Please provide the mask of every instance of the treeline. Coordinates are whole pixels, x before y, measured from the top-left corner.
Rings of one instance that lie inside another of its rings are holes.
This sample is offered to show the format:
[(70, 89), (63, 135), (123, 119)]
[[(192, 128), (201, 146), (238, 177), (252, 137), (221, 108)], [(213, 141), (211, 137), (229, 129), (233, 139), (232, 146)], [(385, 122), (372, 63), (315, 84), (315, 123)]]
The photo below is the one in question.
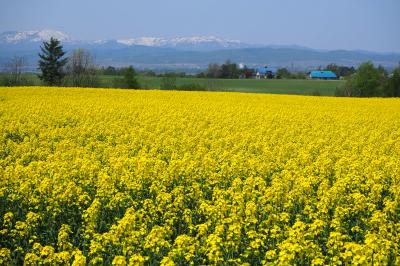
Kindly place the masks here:
[[(103, 67), (98, 68), (98, 72), (100, 75), (115, 76), (124, 76), (126, 72), (126, 70), (130, 67), (118, 67), (110, 66), (106, 67), (102, 66)], [(144, 70), (142, 71), (136, 71), (138, 75), (141, 75), (151, 77), (160, 77), (164, 75), (162, 74), (158, 74), (155, 72), (151, 70)], [(183, 72), (180, 72), (175, 74), (178, 76), (185, 76), (187, 75)]]
[[(52, 38), (47, 42), (43, 42), (39, 55), (38, 68), (40, 72), (38, 76), (42, 84), (49, 86), (84, 87), (100, 87), (100, 80), (101, 70), (96, 66), (93, 55), (88, 50), (82, 49), (78, 49), (71, 51), (70, 55), (66, 57), (61, 44), (57, 39)], [(37, 85), (32, 78), (23, 74), (23, 70), (26, 65), (24, 58), (15, 56), (6, 65), (6, 73), (0, 76), (0, 85), (5, 86), (16, 86)], [(139, 89), (140, 85), (137, 79), (137, 74), (134, 68), (130, 66), (121, 70), (119, 74), (112, 82), (113, 86), (121, 88), (126, 88)]]
[(198, 74), (197, 77), (202, 78), (209, 78), (230, 79), (245, 78), (249, 78), (253, 76), (255, 72), (255, 70), (247, 67), (247, 66), (242, 67), (244, 68), (239, 68), (238, 64), (232, 62), (228, 60), (223, 64), (219, 65), (221, 64), (213, 63), (209, 64), (207, 70)]
[(321, 70), (326, 70), (331, 71), (336, 74), (337, 77), (347, 77), (353, 75), (356, 71), (356, 70), (352, 65), (351, 67), (345, 66), (339, 66), (335, 64), (328, 64), (324, 69), (320, 68), (318, 69)]
[[(238, 64), (228, 60), (224, 64), (220, 64), (214, 63), (209, 64), (207, 69), (196, 76), (199, 78), (205, 78), (226, 79), (237, 79), (254, 78), (256, 74), (256, 69), (250, 68), (246, 65), (240, 68)], [(287, 79), (306, 79), (306, 72), (298, 72), (292, 73), (286, 68), (279, 68), (275, 76), (271, 76), (270, 78), (274, 77), (278, 79), (286, 78)]]
[(344, 86), (336, 89), (335, 96), (358, 97), (400, 97), (400, 67), (396, 68), (390, 76), (387, 71), (381, 66), (375, 67), (372, 62), (367, 62), (360, 65), (355, 73), (348, 77)]
[[(241, 67), (236, 63), (232, 62), (228, 60), (224, 64), (220, 64), (214, 63), (209, 64), (206, 70), (198, 74), (197, 77), (202, 78), (232, 79), (247, 78), (254, 78), (256, 74), (256, 69), (245, 66)], [(297, 71), (296, 72), (290, 71), (286, 68), (279, 68), (274, 75), (269, 76), (269, 78), (284, 79), (306, 79), (309, 73), (305, 72)], [(319, 67), (318, 70), (329, 70), (335, 73), (337, 77), (346, 77), (352, 75), (357, 71), (354, 67), (341, 66), (334, 64), (330, 64), (325, 67)]]
[[(178, 72), (172, 71), (157, 73), (155, 71), (146, 69), (144, 70), (137, 70), (137, 74), (141, 76), (150, 77), (169, 77), (182, 78), (190, 77), (192, 78), (197, 76), (192, 74), (188, 74), (185, 72)], [(109, 76), (123, 76), (125, 73), (128, 67), (119, 67), (109, 66), (105, 67), (103, 66), (99, 68), (98, 69), (99, 74)]]

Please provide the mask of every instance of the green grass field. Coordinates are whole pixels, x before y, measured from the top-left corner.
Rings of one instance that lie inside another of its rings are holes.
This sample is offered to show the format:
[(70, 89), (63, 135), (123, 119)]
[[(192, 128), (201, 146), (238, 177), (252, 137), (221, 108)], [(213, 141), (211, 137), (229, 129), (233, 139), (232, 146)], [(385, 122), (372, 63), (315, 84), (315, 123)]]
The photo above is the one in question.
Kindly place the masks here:
[[(260, 93), (289, 94), (310, 95), (318, 91), (320, 95), (329, 96), (333, 96), (336, 88), (343, 85), (345, 81), (339, 80), (312, 80), (276, 79), (263, 80), (249, 79), (212, 79), (190, 78), (177, 78), (177, 85), (190, 84), (194, 83), (203, 85), (211, 90), (222, 91), (232, 91), (239, 92)], [(157, 77), (140, 77), (139, 81), (143, 88), (152, 89), (159, 89), (163, 78)], [(113, 76), (102, 76), (101, 80), (105, 84), (112, 84)]]
[[(209, 90), (216, 91), (231, 91), (238, 92), (261, 93), (286, 94), (310, 95), (317, 94), (327, 96), (333, 96), (336, 88), (342, 86), (345, 82), (342, 80), (326, 80), (284, 79), (264, 79), (260, 80), (252, 79), (213, 79), (191, 78), (177, 78), (176, 82), (178, 86), (185, 84), (199, 84), (205, 87)], [(160, 89), (162, 81), (162, 77), (156, 77), (140, 76), (139, 81), (143, 89)], [(115, 78), (122, 78), (122, 77), (102, 75), (100, 78), (100, 87), (113, 87)], [(27, 77), (32, 85), (43, 85), (35, 74), (26, 74)]]

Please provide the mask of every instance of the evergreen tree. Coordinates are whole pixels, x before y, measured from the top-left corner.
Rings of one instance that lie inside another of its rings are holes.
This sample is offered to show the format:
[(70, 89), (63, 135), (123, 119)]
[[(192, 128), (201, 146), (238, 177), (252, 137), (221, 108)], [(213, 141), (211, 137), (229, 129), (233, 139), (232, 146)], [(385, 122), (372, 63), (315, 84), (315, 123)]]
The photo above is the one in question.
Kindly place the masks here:
[(43, 42), (43, 46), (40, 47), (42, 52), (39, 55), (40, 59), (38, 63), (39, 63), (39, 68), (42, 72), (38, 77), (47, 85), (60, 85), (64, 74), (62, 70), (63, 66), (67, 63), (67, 58), (62, 58), (65, 54), (59, 40), (52, 37), (49, 42)]
[(138, 89), (140, 86), (137, 80), (136, 75), (137, 75), (135, 69), (131, 66), (129, 66), (125, 71), (124, 76), (125, 82), (127, 86), (127, 88), (136, 89)]

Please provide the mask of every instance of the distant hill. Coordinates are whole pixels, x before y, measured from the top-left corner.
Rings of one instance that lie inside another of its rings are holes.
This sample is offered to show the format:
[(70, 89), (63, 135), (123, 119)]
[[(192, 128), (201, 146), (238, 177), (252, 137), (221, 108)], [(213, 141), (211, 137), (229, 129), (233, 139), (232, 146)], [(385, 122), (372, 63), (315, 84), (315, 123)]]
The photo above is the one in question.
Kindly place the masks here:
[(350, 51), (344, 50), (324, 51), (298, 46), (257, 45), (244, 43), (236, 40), (230, 40), (214, 37), (195, 37), (163, 38), (147, 37), (112, 40), (82, 41), (71, 38), (66, 34), (59, 31), (44, 30), (40, 31), (11, 31), (0, 33), (0, 65), (4, 65), (13, 55), (24, 56), (27, 60), (31, 69), (35, 70), (38, 57), (39, 47), (43, 41), (47, 40), (52, 36), (62, 41), (66, 51), (70, 51), (77, 48), (84, 48), (90, 50), (94, 54), (97, 64), (105, 66), (111, 65), (116, 66), (132, 65), (139, 68), (145, 68), (158, 70), (173, 69), (202, 69), (212, 62), (221, 63), (229, 59), (235, 62), (245, 64), (251, 67), (259, 65), (269, 65), (277, 67), (291, 67), (304, 70), (326, 65), (330, 63), (336, 63), (341, 65), (356, 66), (362, 62), (369, 60), (389, 68), (395, 67), (400, 61), (400, 53), (382, 53), (363, 51)]

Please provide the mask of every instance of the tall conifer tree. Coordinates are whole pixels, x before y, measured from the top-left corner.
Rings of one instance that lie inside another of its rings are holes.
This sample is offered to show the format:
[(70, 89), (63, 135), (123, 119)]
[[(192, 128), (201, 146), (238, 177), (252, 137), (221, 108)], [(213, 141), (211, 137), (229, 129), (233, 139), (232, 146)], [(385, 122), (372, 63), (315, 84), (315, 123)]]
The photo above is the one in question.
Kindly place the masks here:
[(43, 46), (41, 46), (41, 51), (42, 51), (39, 55), (40, 59), (38, 63), (41, 71), (39, 77), (46, 85), (50, 85), (52, 86), (56, 85), (60, 85), (64, 76), (63, 69), (62, 71), (63, 66), (67, 63), (67, 58), (62, 58), (65, 54), (59, 40), (52, 37), (48, 42), (43, 42)]

